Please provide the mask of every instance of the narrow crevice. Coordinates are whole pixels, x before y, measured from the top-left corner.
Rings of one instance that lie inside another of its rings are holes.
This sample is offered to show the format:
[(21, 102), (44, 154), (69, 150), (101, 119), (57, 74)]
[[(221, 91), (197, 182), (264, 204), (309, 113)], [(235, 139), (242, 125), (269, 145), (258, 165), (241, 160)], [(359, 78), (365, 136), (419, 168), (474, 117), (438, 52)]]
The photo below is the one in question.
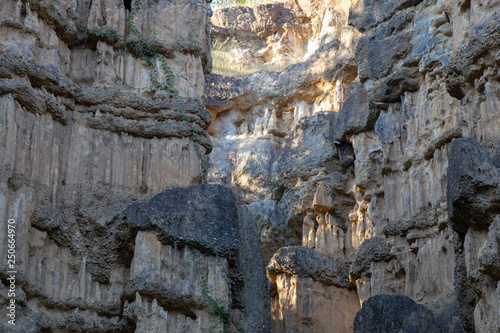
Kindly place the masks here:
[(123, 0), (125, 8), (130, 11), (131, 9), (131, 4), (132, 0)]

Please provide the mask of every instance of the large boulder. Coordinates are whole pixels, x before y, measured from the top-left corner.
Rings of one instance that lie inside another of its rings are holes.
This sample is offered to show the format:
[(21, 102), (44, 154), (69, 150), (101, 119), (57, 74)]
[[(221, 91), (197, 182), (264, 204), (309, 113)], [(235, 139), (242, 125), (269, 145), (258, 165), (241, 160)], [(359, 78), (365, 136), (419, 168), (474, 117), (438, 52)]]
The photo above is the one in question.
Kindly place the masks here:
[(424, 333), (439, 332), (438, 328), (435, 324), (433, 315), (421, 305), (419, 305), (409, 297), (402, 295), (388, 295), (382, 294), (371, 297), (363, 303), (362, 309), (357, 313), (354, 322), (354, 332), (357, 333), (400, 333)]

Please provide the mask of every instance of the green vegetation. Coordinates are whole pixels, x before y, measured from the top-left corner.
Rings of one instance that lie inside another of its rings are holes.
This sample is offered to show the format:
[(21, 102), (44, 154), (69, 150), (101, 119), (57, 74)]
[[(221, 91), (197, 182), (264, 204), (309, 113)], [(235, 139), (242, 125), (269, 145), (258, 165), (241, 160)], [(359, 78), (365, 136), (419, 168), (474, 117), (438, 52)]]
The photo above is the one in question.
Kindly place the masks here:
[(203, 256), (200, 252), (196, 251), (196, 247), (199, 246), (197, 242), (191, 241), (187, 245), (192, 254), (196, 259), (196, 270), (201, 284), (203, 296), (207, 299), (211, 316), (210, 321), (210, 327), (208, 328), (210, 333), (215, 332), (215, 331), (221, 322), (223, 326), (223, 330), (217, 333), (226, 333), (229, 327), (229, 322), (230, 318), (228, 313), (228, 309), (225, 309), (224, 306), (219, 303), (211, 293), (205, 272), (205, 267), (204, 263)]
[[(74, 23), (66, 16), (60, 12), (53, 1), (50, 1), (54, 11), (60, 19), (67, 21), (70, 25), (83, 32), (87, 35), (92, 35), (102, 39), (110, 38), (123, 41), (123, 48), (116, 53), (120, 54), (129, 53), (143, 60), (148, 65), (151, 86), (145, 87), (134, 87), (123, 78), (117, 75), (116, 80), (126, 87), (138, 91), (164, 91), (170, 93), (175, 99), (178, 106), (178, 111), (183, 117), (190, 134), (190, 138), (197, 154), (200, 160), (203, 184), (207, 182), (207, 164), (205, 155), (203, 154), (200, 141), (196, 134), (194, 125), (185, 112), (184, 108), (181, 103), (177, 92), (174, 87), (174, 74), (168, 65), (165, 57), (161, 54), (150, 49), (147, 43), (135, 24), (135, 17), (141, 6), (141, 0), (132, 0), (132, 6), (127, 18), (127, 23), (133, 39), (129, 39), (124, 36), (111, 32), (105, 32), (89, 29)], [(159, 75), (155, 60), (158, 60), (163, 79), (159, 79)]]

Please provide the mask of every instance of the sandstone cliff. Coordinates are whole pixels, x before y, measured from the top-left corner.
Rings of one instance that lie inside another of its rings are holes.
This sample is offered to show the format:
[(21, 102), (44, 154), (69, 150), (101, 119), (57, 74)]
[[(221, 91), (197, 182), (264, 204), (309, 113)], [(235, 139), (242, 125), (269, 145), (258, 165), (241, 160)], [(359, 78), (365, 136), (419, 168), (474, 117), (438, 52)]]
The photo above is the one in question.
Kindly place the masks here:
[[(143, 1), (99, 0), (2, 0), (0, 4), (0, 332), (361, 332), (378, 331), (417, 332), (500, 332), (500, 2), (496, 0), (317, 0), (290, 0), (251, 7), (234, 7), (215, 12), (211, 20), (213, 37), (241, 41), (233, 53), (234, 60), (251, 64), (294, 64), (278, 72), (262, 71), (234, 78), (211, 74), (210, 6), (205, 0)], [(6, 260), (12, 238), (15, 242), (15, 264)], [(14, 300), (16, 327), (8, 323), (9, 307)], [(208, 184), (201, 184), (205, 177), (205, 154), (208, 158)], [(15, 224), (15, 236), (7, 230)]]
[[(0, 332), (208, 332), (227, 328), (244, 332), (268, 331), (270, 312), (264, 265), (259, 255), (255, 229), (249, 229), (248, 215), (228, 189), (198, 185), (203, 179), (202, 158), (213, 148), (206, 131), (211, 119), (201, 100), (204, 90), (204, 73), (211, 69), (208, 20), (211, 10), (207, 1), (88, 1), (58, 0), (50, 1), (6, 0), (0, 2), (0, 276)], [(15, 239), (15, 263), (7, 261), (8, 242)], [(12, 313), (6, 306), (15, 301), (15, 326), (6, 321)], [(8, 230), (9, 221), (15, 221), (15, 237)], [(16, 281), (7, 280), (14, 269)], [(190, 187), (162, 192), (167, 188)], [(15, 297), (8, 293), (14, 284)]]
[[(273, 332), (324, 332), (325, 326), (337, 331), (366, 332), (367, 327), (384, 330), (384, 323), (375, 321), (377, 310), (392, 316), (382, 308), (383, 302), (407, 309), (400, 314), (394, 313), (400, 331), (495, 332), (500, 331), (499, 262), (498, 242), (500, 129), (499, 20), (500, 2), (496, 0), (479, 1), (413, 0), (383, 1), (360, 0), (351, 2), (348, 23), (336, 37), (331, 32), (336, 23), (326, 17), (335, 11), (334, 2), (318, 1), (312, 5), (292, 0), (253, 9), (228, 9), (213, 16), (216, 33), (249, 39), (269, 33), (279, 37), (287, 34), (258, 18), (261, 12), (281, 10), (281, 15), (271, 21), (278, 22), (285, 17), (313, 34), (307, 22), (320, 22), (315, 31), (330, 31), (329, 37), (319, 41), (314, 53), (305, 56), (304, 61), (277, 72), (261, 72), (233, 78), (208, 75), (206, 107), (213, 114), (208, 133), (213, 136), (214, 148), (209, 156), (210, 164), (209, 177), (212, 181), (232, 186), (254, 215), (271, 281)], [(352, 326), (347, 326), (334, 315), (353, 316), (359, 308), (354, 299), (365, 305)], [(349, 265), (350, 283), (339, 283), (344, 265)], [(258, 22), (248, 28), (242, 22), (252, 12)], [(296, 49), (306, 49), (309, 41), (294, 39)], [(409, 313), (419, 313), (426, 319), (416, 323)], [(407, 296), (411, 298), (375, 298), (382, 294)], [(274, 41), (268, 38), (262, 43), (272, 48)], [(235, 24), (223, 26), (222, 17)], [(314, 253), (307, 254), (305, 247), (314, 249)], [(345, 305), (336, 309), (335, 301)], [(264, 61), (274, 61), (276, 54)]]

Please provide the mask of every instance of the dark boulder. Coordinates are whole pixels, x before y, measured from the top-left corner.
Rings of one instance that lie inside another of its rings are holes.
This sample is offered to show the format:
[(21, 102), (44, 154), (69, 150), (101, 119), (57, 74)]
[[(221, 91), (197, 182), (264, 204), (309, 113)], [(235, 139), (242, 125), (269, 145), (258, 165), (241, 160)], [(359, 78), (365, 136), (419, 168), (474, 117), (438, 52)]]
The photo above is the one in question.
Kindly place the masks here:
[(448, 213), (453, 229), (460, 234), (464, 235), (469, 227), (479, 228), (487, 230), (489, 225), (497, 214), (500, 214), (500, 169), (495, 165), (486, 148), (473, 139), (468, 137), (458, 139), (453, 142), (449, 155), (447, 190)]
[(427, 333), (440, 332), (434, 321), (432, 313), (408, 297), (403, 295), (388, 295), (382, 294), (371, 297), (364, 302), (362, 308), (356, 315), (354, 322), (354, 333)]

